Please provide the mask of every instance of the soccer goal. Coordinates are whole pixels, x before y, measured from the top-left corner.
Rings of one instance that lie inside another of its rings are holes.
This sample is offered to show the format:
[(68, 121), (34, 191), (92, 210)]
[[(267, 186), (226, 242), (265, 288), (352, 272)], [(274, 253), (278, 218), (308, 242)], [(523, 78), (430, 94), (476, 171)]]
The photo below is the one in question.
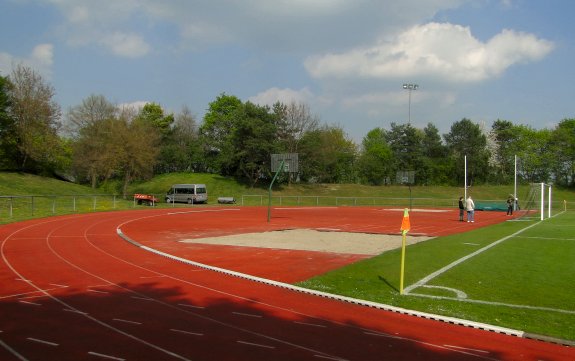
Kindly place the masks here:
[(538, 215), (540, 220), (551, 217), (552, 203), (552, 185), (544, 183), (531, 183), (528, 194), (522, 203), (522, 207), (520, 207), (521, 203), (517, 202), (518, 209), (523, 213), (522, 218), (536, 218)]

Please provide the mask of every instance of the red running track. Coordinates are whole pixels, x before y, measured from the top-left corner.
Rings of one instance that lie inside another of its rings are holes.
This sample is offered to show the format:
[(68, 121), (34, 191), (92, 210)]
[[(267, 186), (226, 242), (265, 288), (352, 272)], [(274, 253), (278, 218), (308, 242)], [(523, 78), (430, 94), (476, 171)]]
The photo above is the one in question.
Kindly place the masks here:
[[(194, 250), (184, 247), (173, 240), (211, 235), (305, 227), (396, 234), (402, 213), (374, 208), (275, 209), (272, 221), (267, 224), (265, 208), (180, 208), (172, 209), (103, 213), (57, 217), (0, 226), (0, 360), (338, 360), (574, 360), (575, 353), (572, 348), (403, 315), (292, 291), (192, 266), (150, 253), (123, 240), (117, 234), (118, 227), (132, 239), (178, 256), (194, 259)], [(440, 234), (445, 228), (471, 227), (504, 220), (502, 213), (479, 213), (475, 225), (458, 223), (454, 212), (436, 213), (412, 212), (412, 231), (417, 233)], [(265, 263), (255, 253), (250, 261), (245, 253), (226, 253), (226, 247), (219, 247), (219, 263), (227, 263), (233, 269), (266, 276)], [(327, 270), (353, 260), (312, 253), (292, 256), (300, 268), (309, 263), (300, 258), (319, 257), (313, 262), (325, 262)], [(286, 251), (277, 250), (275, 276), (283, 278), (276, 268), (283, 268)], [(262, 254), (266, 259), (274, 254), (270, 249)], [(207, 257), (208, 253), (198, 250), (199, 257)]]

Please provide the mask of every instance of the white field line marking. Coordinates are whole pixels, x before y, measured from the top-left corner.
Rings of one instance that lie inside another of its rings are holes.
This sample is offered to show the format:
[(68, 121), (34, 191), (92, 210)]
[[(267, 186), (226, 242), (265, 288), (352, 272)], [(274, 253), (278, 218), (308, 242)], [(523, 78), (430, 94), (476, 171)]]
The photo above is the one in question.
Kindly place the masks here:
[(575, 315), (575, 310), (570, 310), (558, 309), (546, 307), (533, 306), (525, 305), (511, 304), (500, 302), (486, 301), (470, 299), (455, 298), (442, 296), (437, 296), (415, 293), (410, 293), (411, 296), (423, 297), (427, 298), (438, 299), (452, 300), (464, 302), (474, 303), (486, 305), (503, 306), (513, 308), (524, 309), (545, 311)]
[(448, 265), (429, 275), (404, 289), (404, 293), (407, 294), (412, 290), (425, 284), (440, 275), (448, 271), (454, 267), (466, 261), (471, 258), (484, 252), (489, 249), (490, 249), (511, 238), (515, 237), (525, 231), (541, 223), (543, 221), (539, 221), (516, 232), (508, 236), (502, 238), (472, 253), (455, 261)]
[(522, 237), (520, 238), (531, 239), (549, 240), (560, 240), (575, 241), (575, 238), (558, 238), (540, 237)]
[(176, 329), (170, 329), (170, 331), (178, 333), (181, 333), (191, 335), (198, 336), (202, 336), (205, 334), (201, 333), (200, 333), (188, 331)]
[(266, 345), (254, 343), (243, 341), (238, 340), (238, 341), (235, 342), (242, 344), (252, 346), (263, 348), (273, 349), (277, 348), (274, 346)]
[(28, 336), (27, 340), (43, 344), (51, 346), (59, 346), (59, 344), (52, 342), (47, 341), (35, 338), (29, 337)]
[(22, 361), (29, 361), (25, 357), (20, 354), (15, 350), (7, 344), (1, 340), (0, 341), (0, 346), (1, 346), (12, 354), (17, 358)]
[(438, 289), (447, 290), (451, 292), (455, 293), (458, 299), (465, 299), (467, 298), (467, 294), (464, 292), (460, 290), (452, 288), (442, 286), (426, 285), (422, 285), (421, 287), (427, 288)]
[(478, 246), (481, 244), (473, 243), (464, 242), (463, 244), (467, 245)]
[(112, 356), (99, 353), (90, 351), (91, 352), (88, 352), (89, 355), (98, 357), (106, 359), (114, 360), (119, 361), (124, 361), (125, 359)]

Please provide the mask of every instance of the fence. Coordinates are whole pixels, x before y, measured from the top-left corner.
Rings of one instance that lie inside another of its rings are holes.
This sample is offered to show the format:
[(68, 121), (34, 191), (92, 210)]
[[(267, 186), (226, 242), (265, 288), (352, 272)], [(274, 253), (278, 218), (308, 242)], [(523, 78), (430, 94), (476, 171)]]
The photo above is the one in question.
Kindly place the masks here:
[(118, 207), (119, 200), (116, 195), (34, 195), (28, 196), (0, 196), (0, 221), (10, 220), (11, 221), (23, 219), (55, 215), (59, 214), (78, 213), (112, 210)]
[[(0, 224), (27, 219), (66, 214), (116, 210), (140, 207), (135, 199), (126, 200), (116, 195), (57, 195), (0, 196)], [(411, 208), (457, 208), (457, 199), (419, 198), (355, 197), (311, 196), (272, 196), (272, 206), (283, 206), (377, 206)], [(246, 206), (263, 206), (268, 204), (268, 195), (242, 195), (239, 205)], [(161, 200), (158, 204), (154, 202), (154, 206), (163, 207), (189, 207), (189, 204), (167, 204)], [(566, 201), (553, 203), (553, 209), (564, 210), (569, 208)], [(476, 200), (476, 204), (483, 202), (498, 202), (504, 204), (505, 201)], [(217, 197), (212, 199), (209, 205), (215, 205)], [(160, 200), (162, 195), (156, 195)]]
[[(409, 207), (457, 207), (457, 199), (420, 198), (398, 198), (376, 197), (344, 197), (322, 196), (272, 196), (272, 204), (275, 206), (386, 206)], [(247, 206), (264, 205), (268, 204), (268, 196), (264, 195), (243, 195), (241, 198), (241, 205)]]

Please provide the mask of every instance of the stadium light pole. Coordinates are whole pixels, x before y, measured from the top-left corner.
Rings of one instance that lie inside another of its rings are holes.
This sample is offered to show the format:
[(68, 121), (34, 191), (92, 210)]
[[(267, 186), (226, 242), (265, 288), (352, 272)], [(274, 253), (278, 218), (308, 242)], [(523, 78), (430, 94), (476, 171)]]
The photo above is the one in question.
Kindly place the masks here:
[(408, 90), (409, 95), (408, 106), (408, 124), (410, 124), (411, 112), (411, 95), (412, 91), (416, 90), (419, 88), (419, 84), (405, 83), (403, 85), (403, 89), (406, 90)]

